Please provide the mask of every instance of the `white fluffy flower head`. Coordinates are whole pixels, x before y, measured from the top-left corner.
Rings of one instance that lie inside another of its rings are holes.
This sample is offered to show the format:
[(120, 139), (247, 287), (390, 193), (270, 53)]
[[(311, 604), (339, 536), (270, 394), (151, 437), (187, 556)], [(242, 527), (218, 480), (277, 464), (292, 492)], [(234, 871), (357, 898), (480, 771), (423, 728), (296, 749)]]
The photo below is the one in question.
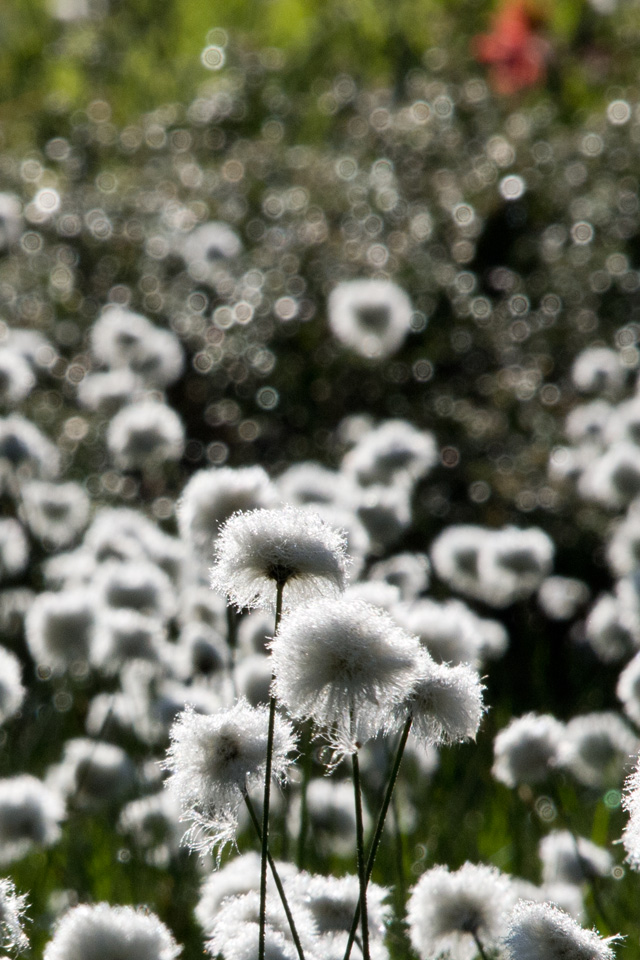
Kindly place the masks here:
[(511, 902), (509, 878), (494, 867), (466, 862), (458, 871), (452, 872), (445, 866), (436, 866), (425, 873), (414, 887), (409, 900), (407, 916), (412, 944), (422, 960), (430, 960), (435, 957), (445, 957), (457, 960), (471, 960), (477, 953), (474, 937), (478, 937), (485, 948), (494, 945), (502, 933), (504, 914)]
[(135, 909), (129, 906), (111, 906), (105, 902), (92, 905), (80, 905), (68, 911), (59, 922), (52, 939), (45, 948), (43, 960), (174, 960), (181, 952), (181, 948), (176, 942), (169, 930), (156, 915), (142, 908)]
[(278, 632), (271, 645), (273, 658), (274, 692), (294, 717), (309, 718), (327, 733), (338, 754), (354, 752), (357, 746), (376, 734), (389, 723), (392, 710), (413, 680), (419, 647), (417, 639), (407, 634), (385, 611), (361, 601), (324, 599), (297, 608), (283, 617)]
[(520, 901), (510, 915), (508, 932), (504, 942), (509, 960), (615, 960), (610, 944), (616, 941), (618, 937), (601, 938), (595, 930), (585, 930), (565, 912), (552, 904)]
[[(193, 824), (183, 839), (191, 848), (203, 851), (222, 847), (234, 838), (239, 808), (245, 792), (264, 783), (268, 725), (268, 710), (265, 706), (252, 707), (244, 700), (240, 700), (231, 708), (226, 708), (209, 715), (197, 714), (191, 706), (181, 713), (171, 729), (171, 742), (163, 767), (171, 773), (165, 784), (181, 803), (182, 818), (192, 820)], [(283, 780), (291, 760), (290, 755), (295, 748), (295, 737), (292, 726), (280, 716), (276, 716), (272, 765), (273, 776)]]
[(236, 607), (275, 607), (277, 586), (283, 586), (283, 602), (286, 607), (320, 596), (335, 596), (345, 587), (347, 563), (344, 535), (307, 510), (290, 507), (279, 509), (261, 509), (235, 514), (221, 528), (215, 549), (215, 562), (211, 572), (211, 586), (215, 590), (226, 595)]

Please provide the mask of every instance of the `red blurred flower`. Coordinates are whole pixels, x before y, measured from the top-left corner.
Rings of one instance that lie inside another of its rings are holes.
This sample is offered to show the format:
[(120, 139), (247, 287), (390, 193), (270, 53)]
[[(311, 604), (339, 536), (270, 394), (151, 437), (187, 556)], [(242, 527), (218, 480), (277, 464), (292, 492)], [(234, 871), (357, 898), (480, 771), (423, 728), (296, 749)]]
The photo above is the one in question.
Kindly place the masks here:
[(546, 65), (550, 50), (549, 43), (536, 30), (540, 23), (540, 18), (525, 0), (508, 0), (495, 16), (492, 32), (475, 36), (472, 41), (472, 51), (477, 61), (490, 65), (490, 83), (499, 94), (510, 94), (534, 85), (544, 80), (546, 76)]

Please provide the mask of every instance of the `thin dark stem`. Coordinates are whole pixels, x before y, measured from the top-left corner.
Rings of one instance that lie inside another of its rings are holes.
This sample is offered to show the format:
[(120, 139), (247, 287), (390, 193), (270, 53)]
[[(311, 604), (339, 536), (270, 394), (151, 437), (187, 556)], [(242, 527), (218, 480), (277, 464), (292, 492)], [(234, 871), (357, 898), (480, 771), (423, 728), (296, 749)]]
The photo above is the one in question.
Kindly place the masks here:
[[(372, 840), (366, 868), (366, 882), (370, 879), (375, 859), (382, 835), (386, 817), (397, 779), (405, 747), (411, 727), (413, 716), (409, 715), (401, 734), (392, 770), (389, 779), (385, 795)], [(350, 955), (355, 938), (360, 918), (360, 900), (356, 908), (345, 953), (344, 960), (349, 960)]]
[(578, 839), (568, 814), (563, 804), (561, 794), (556, 783), (552, 780), (550, 785), (552, 796), (561, 820), (572, 838), (576, 856), (584, 880), (588, 885), (590, 889), (595, 909), (607, 928), (606, 933), (613, 932), (615, 928), (610, 921), (608, 914), (602, 904), (601, 898), (597, 889), (594, 877), (585, 870), (584, 865), (579, 848)]
[[(303, 950), (281, 879), (271, 853), (267, 849), (267, 856), (270, 869), (284, 908), (292, 935), (300, 960), (305, 960)], [(243, 792), (244, 797), (247, 808), (258, 837), (262, 842), (262, 832), (258, 818), (252, 803), (246, 791)]]
[(235, 667), (237, 647), (237, 615), (236, 611), (230, 603), (227, 603), (226, 610), (227, 632), (227, 642), (229, 650), (229, 667), (234, 696), (237, 695), (235, 675)]
[(404, 909), (405, 897), (404, 864), (404, 852), (400, 818), (397, 801), (397, 796), (394, 794), (391, 799), (391, 804), (394, 839), (394, 850), (396, 858), (397, 883), (396, 886), (396, 899), (398, 903), (398, 917), (400, 917), (400, 912)]
[[(273, 747), (275, 724), (276, 702), (273, 693), (270, 698), (264, 794), (261, 845), (260, 909), (259, 938), (258, 959), (264, 960), (265, 954), (266, 906), (267, 866), (269, 853), (268, 846), (268, 830)], [(282, 611), (282, 598), (284, 586), (284, 582), (277, 581), (275, 625), (274, 633), (277, 633)]]
[(363, 819), (361, 787), (358, 756), (355, 751), (352, 755), (352, 762), (356, 817), (357, 856), (360, 893), (360, 902), (363, 960), (370, 960), (367, 901), (366, 893), (367, 885), (367, 868), (365, 864)]
[(477, 948), (482, 960), (487, 960), (487, 955), (479, 938), (477, 932), (472, 932), (472, 936), (475, 942)]
[(311, 777), (312, 763), (311, 734), (310, 726), (308, 723), (304, 728), (301, 751), (303, 759), (301, 791), (300, 825), (299, 829), (297, 855), (297, 865), (299, 870), (303, 870), (305, 861), (305, 848), (309, 817), (308, 812), (307, 791)]

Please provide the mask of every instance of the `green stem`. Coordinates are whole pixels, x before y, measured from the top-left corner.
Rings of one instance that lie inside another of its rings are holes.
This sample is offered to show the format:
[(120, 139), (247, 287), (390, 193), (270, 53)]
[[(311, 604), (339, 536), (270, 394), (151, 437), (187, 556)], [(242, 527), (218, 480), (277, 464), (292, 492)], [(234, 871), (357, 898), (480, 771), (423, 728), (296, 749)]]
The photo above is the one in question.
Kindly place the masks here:
[[(264, 794), (261, 847), (260, 907), (258, 960), (265, 960), (266, 901), (268, 851), (268, 830), (273, 746), (275, 726), (276, 700), (272, 693), (270, 698)], [(275, 625), (274, 635), (277, 632), (282, 612), (282, 596), (285, 582), (277, 581)]]
[(362, 950), (363, 960), (370, 960), (367, 900), (366, 894), (367, 884), (367, 868), (365, 864), (363, 819), (361, 787), (358, 756), (355, 751), (352, 755), (352, 762), (356, 817), (357, 858), (360, 893), (360, 903), (362, 938)]
[[(267, 855), (269, 866), (283, 906), (300, 960), (305, 960), (303, 950), (291, 910), (274, 860), (270, 852), (267, 849)], [(246, 805), (251, 819), (260, 841), (262, 841), (262, 833), (258, 817), (246, 790), (243, 793)]]
[[(370, 879), (375, 859), (382, 835), (386, 817), (397, 779), (404, 751), (410, 730), (413, 718), (410, 713), (403, 729), (399, 740), (393, 767), (390, 775), (385, 795), (376, 826), (366, 866), (366, 882)], [(355, 938), (360, 918), (361, 905), (359, 900), (356, 908), (345, 953), (344, 960), (349, 960), (350, 955)]]
[(582, 859), (579, 850), (578, 839), (568, 814), (564, 806), (561, 793), (556, 782), (552, 779), (550, 783), (550, 790), (562, 823), (571, 836), (574, 846), (576, 855), (584, 880), (588, 885), (592, 894), (593, 904), (597, 913), (605, 926), (605, 933), (613, 932), (615, 928), (610, 921), (607, 911), (603, 907), (599, 892), (596, 887), (595, 878), (587, 873), (584, 869)]

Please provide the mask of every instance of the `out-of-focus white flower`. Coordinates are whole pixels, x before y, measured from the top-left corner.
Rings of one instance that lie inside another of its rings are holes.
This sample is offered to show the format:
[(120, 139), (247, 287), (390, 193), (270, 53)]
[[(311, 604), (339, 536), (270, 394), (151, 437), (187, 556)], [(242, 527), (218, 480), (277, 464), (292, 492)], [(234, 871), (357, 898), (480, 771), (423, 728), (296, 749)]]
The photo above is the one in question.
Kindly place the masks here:
[(640, 653), (637, 653), (624, 668), (619, 677), (616, 690), (616, 694), (621, 701), (626, 714), (636, 725), (640, 726)]
[(575, 716), (566, 725), (565, 734), (560, 753), (560, 764), (571, 772), (578, 781), (588, 786), (599, 787), (609, 784), (614, 786), (620, 783), (632, 755), (637, 753), (640, 746), (640, 741), (618, 714), (603, 711)]
[(275, 694), (294, 717), (301, 719), (311, 718), (330, 740), (338, 755), (355, 752), (360, 745), (384, 728), (391, 719), (391, 711), (414, 679), (419, 645), (417, 639), (409, 635), (387, 614), (380, 609), (361, 602), (328, 598), (297, 607), (285, 615), (271, 644)]
[(616, 576), (621, 577), (631, 574), (640, 568), (640, 501), (634, 501), (630, 506), (625, 518), (615, 528), (612, 534), (607, 547), (607, 559), (611, 570)]
[(80, 382), (77, 387), (78, 402), (87, 409), (109, 416), (113, 415), (122, 407), (134, 399), (134, 395), (140, 384), (140, 378), (128, 368), (120, 368), (110, 371), (87, 374)]
[(428, 558), (424, 553), (406, 553), (397, 554), (374, 564), (369, 572), (369, 576), (372, 581), (384, 581), (399, 588), (402, 599), (407, 601), (416, 599), (429, 585), (430, 566)]
[(390, 486), (370, 486), (361, 494), (356, 510), (356, 515), (366, 530), (376, 552), (383, 552), (386, 548), (395, 543), (411, 523), (411, 491), (408, 483), (399, 481)]
[(10, 517), (0, 519), (0, 579), (9, 578), (23, 572), (27, 564), (29, 555), (29, 546), (23, 529), (20, 523), (14, 519)]
[(634, 625), (628, 616), (625, 616), (619, 598), (609, 594), (602, 594), (591, 609), (585, 621), (585, 638), (598, 658), (605, 663), (618, 661), (628, 655), (636, 649), (640, 640), (640, 625)]
[(22, 486), (22, 511), (26, 524), (35, 536), (55, 547), (62, 548), (68, 546), (84, 530), (89, 518), (90, 500), (83, 487), (76, 483), (53, 484), (42, 481), (32, 481)]
[[(349, 781), (334, 781), (323, 777), (312, 779), (307, 788), (307, 811), (313, 844), (320, 854), (324, 856), (351, 857), (353, 850), (353, 844), (356, 833), (353, 787)], [(301, 804), (297, 797), (291, 809), (290, 826), (294, 836), (299, 832), (301, 812)], [(370, 829), (370, 817), (365, 804), (363, 810), (363, 820), (365, 833)]]
[(182, 952), (168, 928), (155, 915), (145, 908), (135, 908), (128, 906), (112, 906), (104, 902), (92, 905), (83, 904), (72, 908), (63, 916), (56, 926), (53, 937), (45, 947), (43, 960), (88, 960), (92, 958), (103, 960), (173, 960)]
[(166, 461), (177, 460), (182, 456), (184, 444), (184, 429), (181, 419), (175, 411), (165, 403), (148, 400), (125, 406), (114, 416), (109, 425), (107, 439), (109, 450), (117, 466), (126, 470), (141, 469), (143, 470), (158, 466)]
[(583, 393), (595, 393), (605, 396), (614, 397), (618, 395), (624, 384), (625, 376), (625, 369), (617, 352), (605, 347), (591, 347), (582, 351), (575, 359), (572, 370), (572, 378), (576, 387)]
[(156, 565), (146, 560), (135, 562), (120, 563), (111, 561), (102, 565), (95, 577), (95, 588), (101, 602), (109, 608), (134, 610), (140, 613), (166, 621), (174, 615), (176, 608), (175, 590), (168, 576)]
[(17, 713), (23, 703), (26, 691), (21, 682), (22, 674), (21, 664), (16, 655), (4, 646), (0, 646), (0, 725)]
[(531, 595), (549, 573), (553, 562), (554, 546), (548, 535), (538, 528), (523, 529), (508, 527), (495, 531), (473, 526), (455, 526), (445, 529), (432, 545), (431, 556), (436, 572), (451, 588), (500, 608)]
[(580, 580), (557, 576), (552, 576), (543, 580), (538, 591), (538, 603), (546, 615), (550, 619), (563, 621), (573, 619), (580, 607), (588, 602), (590, 594), (587, 584)]
[(28, 939), (23, 928), (23, 924), (27, 907), (27, 895), (17, 895), (14, 882), (8, 878), (1, 878), (0, 883), (0, 946), (4, 949), (20, 951), (28, 947)]
[(328, 299), (328, 317), (331, 331), (340, 342), (363, 357), (378, 359), (390, 356), (399, 349), (410, 329), (413, 310), (411, 303), (404, 291), (395, 284), (386, 280), (364, 279), (343, 282), (333, 289)]
[(437, 602), (423, 597), (412, 604), (399, 606), (394, 612), (395, 619), (409, 632), (417, 636), (423, 646), (435, 661), (451, 664), (466, 663), (479, 666), (482, 658), (483, 638), (478, 619), (463, 603), (456, 601)]
[(494, 741), (494, 763), (492, 769), (493, 776), (510, 787), (523, 783), (528, 784), (541, 782), (547, 779), (549, 775), (558, 762), (559, 753), (565, 732), (565, 728), (563, 724), (550, 715), (541, 715), (530, 713), (521, 717), (512, 719), (506, 727), (498, 733)]
[(584, 498), (597, 501), (607, 508), (616, 509), (628, 506), (630, 502), (640, 495), (640, 447), (628, 441), (620, 441), (611, 446), (600, 456), (596, 458), (590, 457), (584, 470), (578, 481), (578, 491)]
[(594, 877), (603, 877), (608, 875), (613, 865), (613, 858), (607, 850), (582, 837), (576, 837), (569, 830), (553, 831), (541, 839), (539, 846), (539, 853), (542, 863), (542, 874), (544, 883), (563, 883), (579, 885)]
[(173, 797), (165, 789), (130, 802), (122, 809), (118, 823), (118, 830), (132, 837), (136, 846), (144, 852), (146, 861), (154, 865), (166, 866), (168, 859), (178, 851), (180, 831), (179, 818), (180, 813), (179, 806)]
[(179, 530), (182, 537), (199, 555), (210, 559), (213, 551), (213, 544), (222, 525), (236, 512), (270, 507), (275, 502), (275, 491), (265, 471), (258, 466), (235, 469), (230, 467), (214, 468), (195, 472), (184, 489), (177, 509)]
[(92, 351), (99, 361), (110, 368), (127, 368), (147, 386), (164, 388), (179, 378), (183, 368), (183, 353), (177, 337), (171, 332), (157, 327), (145, 317), (123, 307), (109, 305), (93, 325), (91, 332)]
[(0, 403), (10, 406), (16, 406), (29, 395), (35, 385), (36, 380), (30, 365), (20, 354), (8, 347), (1, 347), (0, 352)]
[[(268, 710), (265, 706), (254, 708), (241, 699), (232, 707), (207, 716), (199, 715), (190, 707), (181, 714), (171, 728), (171, 742), (163, 766), (170, 773), (165, 785), (180, 802), (183, 815), (192, 820), (193, 824), (183, 839), (190, 847), (205, 852), (222, 846), (234, 839), (239, 809), (245, 792), (264, 783), (267, 744)], [(295, 745), (295, 737), (291, 723), (276, 715), (272, 767), (273, 775), (280, 780), (285, 779)]]
[(513, 904), (509, 878), (494, 867), (466, 862), (459, 870), (452, 872), (445, 866), (437, 866), (424, 873), (412, 890), (408, 904), (407, 916), (411, 941), (421, 960), (444, 957), (454, 960), (470, 960), (477, 955), (476, 936), (486, 951), (496, 946), (505, 929), (504, 924), (505, 912)]
[(270, 700), (270, 690), (272, 679), (271, 663), (269, 659), (261, 654), (254, 654), (253, 656), (245, 657), (235, 667), (234, 676), (238, 694), (243, 697), (253, 706), (261, 704), (268, 704)]
[(60, 824), (65, 816), (64, 803), (59, 791), (52, 789), (34, 776), (24, 774), (0, 780), (0, 864), (4, 865), (20, 859), (32, 850), (41, 847), (49, 847), (56, 843), (60, 836)]
[(183, 257), (188, 264), (196, 263), (211, 266), (217, 262), (227, 260), (238, 256), (242, 249), (242, 244), (236, 232), (226, 223), (219, 221), (210, 221), (194, 228), (179, 244), (179, 249)]
[(96, 621), (97, 596), (94, 591), (79, 588), (58, 593), (47, 592), (40, 594), (34, 601), (25, 621), (26, 639), (30, 652), (36, 664), (45, 665), (58, 672), (64, 671), (73, 661), (86, 661), (90, 659)]
[(318, 463), (308, 461), (292, 465), (276, 479), (276, 486), (285, 502), (299, 506), (325, 504), (342, 506), (349, 509), (357, 495), (350, 478), (343, 473), (330, 470)]
[(275, 607), (277, 585), (283, 587), (283, 602), (287, 607), (314, 597), (339, 594), (345, 585), (347, 562), (343, 535), (309, 511), (300, 508), (286, 507), (272, 510), (262, 509), (234, 515), (222, 527), (215, 545), (215, 562), (211, 572), (212, 589), (226, 595), (236, 607)]
[(166, 646), (166, 633), (161, 620), (147, 616), (132, 609), (124, 607), (117, 609), (100, 611), (92, 652), (92, 660), (104, 673), (114, 675), (126, 661), (134, 659), (144, 659), (156, 662), (169, 655)]
[(343, 459), (341, 469), (348, 476), (353, 477), (361, 486), (388, 485), (400, 478), (405, 478), (415, 481), (426, 475), (438, 462), (438, 455), (434, 435), (427, 431), (421, 431), (405, 420), (387, 420), (365, 433), (351, 450), (346, 453)]
[(520, 901), (508, 917), (508, 930), (503, 942), (510, 960), (615, 960), (610, 944), (618, 940), (617, 936), (604, 939), (594, 930), (584, 930), (570, 916), (553, 904)]
[(31, 421), (17, 414), (13, 414), (6, 418), (0, 418), (0, 487), (7, 488), (12, 492), (17, 480), (21, 482), (32, 478), (53, 479), (57, 477), (60, 466), (60, 455), (55, 445), (50, 442)]
[(132, 789), (135, 784), (135, 767), (129, 756), (122, 748), (107, 742), (85, 738), (74, 738), (66, 741), (60, 763), (50, 768), (47, 777), (47, 783), (83, 807), (93, 807), (122, 800)]
[(602, 448), (605, 444), (604, 439), (607, 424), (613, 413), (614, 409), (611, 404), (601, 400), (597, 400), (589, 403), (579, 405), (573, 408), (567, 416), (565, 423), (565, 432), (568, 438), (574, 443), (590, 443)]

